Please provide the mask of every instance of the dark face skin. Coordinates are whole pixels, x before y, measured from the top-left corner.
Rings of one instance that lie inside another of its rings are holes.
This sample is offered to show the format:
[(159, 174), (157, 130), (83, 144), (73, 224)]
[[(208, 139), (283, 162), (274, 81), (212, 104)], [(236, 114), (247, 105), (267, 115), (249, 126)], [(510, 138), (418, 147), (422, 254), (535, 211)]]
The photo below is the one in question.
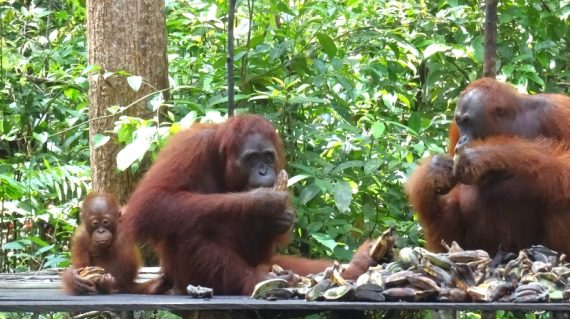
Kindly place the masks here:
[(275, 168), (277, 152), (271, 141), (259, 134), (249, 135), (243, 144), (238, 161), (238, 169), (248, 182), (247, 188), (270, 187), (274, 185), (276, 178)]
[(461, 95), (455, 112), (454, 117), (460, 132), (460, 138), (456, 146), (456, 151), (459, 151), (472, 140), (477, 139), (483, 139), (489, 136), (500, 135), (513, 135), (525, 137), (535, 137), (540, 135), (540, 123), (535, 105), (527, 103), (515, 95), (505, 93), (492, 96), (487, 92), (476, 88)]
[(82, 221), (86, 228), (92, 239), (92, 245), (96, 248), (101, 249), (109, 246), (113, 241), (119, 214), (119, 208), (112, 204), (104, 197), (92, 197), (84, 202), (81, 214)]

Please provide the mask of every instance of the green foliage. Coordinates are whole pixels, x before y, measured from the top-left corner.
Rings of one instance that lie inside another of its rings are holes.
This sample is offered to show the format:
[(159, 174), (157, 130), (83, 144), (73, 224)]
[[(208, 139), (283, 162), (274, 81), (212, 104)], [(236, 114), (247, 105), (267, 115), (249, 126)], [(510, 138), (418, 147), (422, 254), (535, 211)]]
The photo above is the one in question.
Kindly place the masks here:
[(76, 223), (71, 213), (76, 210), (78, 200), (89, 187), (88, 149), (87, 126), (71, 129), (76, 124), (86, 120), (87, 105), (86, 100), (87, 81), (83, 69), (85, 65), (84, 10), (79, 1), (54, 2), (50, 1), (24, 2), (20, 1), (0, 1), (0, 213), (0, 245), (3, 251), (0, 260), (0, 271), (33, 269), (66, 265), (68, 257), (68, 241)]
[[(303, 1), (260, 1), (238, 1), (235, 57), (237, 111), (262, 114), (275, 123), (286, 144), (291, 188), (297, 215), (294, 241), (286, 250), (308, 256), (327, 256), (345, 260), (365, 237), (375, 236), (391, 224), (397, 226), (400, 246), (422, 244), (421, 230), (406, 200), (402, 186), (417, 161), (429, 153), (445, 152), (448, 123), (458, 94), (467, 83), (481, 76), (483, 53), (483, 9), (480, 1)], [(77, 202), (89, 187), (86, 87), (86, 74), (97, 67), (85, 65), (84, 4), (75, 0), (26, 2), (13, 0), (0, 3), (1, 32), (0, 72), (0, 204), (4, 213), (2, 228), (2, 243), (11, 258), (0, 261), (1, 270), (55, 265), (67, 251), (68, 238), (76, 222)], [(103, 145), (113, 133), (125, 147), (117, 159), (121, 169), (137, 170), (144, 153), (155, 154), (169, 136), (196, 121), (223, 121), (227, 106), (226, 49), (226, 2), (217, 0), (166, 1), (169, 67), (172, 87), (167, 101), (160, 91), (148, 102), (156, 117), (145, 120), (121, 116), (114, 131), (93, 138), (94, 146)], [(498, 76), (530, 92), (567, 92), (570, 68), (568, 58), (570, 1), (547, 0), (535, 3), (519, 0), (507, 0), (499, 3), (498, 54)], [(144, 79), (125, 73), (132, 90), (137, 90)], [(109, 112), (119, 115), (127, 106), (112, 106)]]

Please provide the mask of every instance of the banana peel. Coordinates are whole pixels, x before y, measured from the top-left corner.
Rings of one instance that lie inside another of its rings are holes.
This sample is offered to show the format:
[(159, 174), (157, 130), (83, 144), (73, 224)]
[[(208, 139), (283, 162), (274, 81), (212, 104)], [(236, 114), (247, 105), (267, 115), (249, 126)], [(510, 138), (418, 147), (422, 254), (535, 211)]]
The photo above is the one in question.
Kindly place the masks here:
[(394, 235), (395, 231), (395, 227), (391, 226), (378, 237), (369, 248), (369, 256), (373, 258), (374, 260), (379, 261), (383, 258), (389, 253), (393, 253), (393, 249), (395, 248), (395, 237)]

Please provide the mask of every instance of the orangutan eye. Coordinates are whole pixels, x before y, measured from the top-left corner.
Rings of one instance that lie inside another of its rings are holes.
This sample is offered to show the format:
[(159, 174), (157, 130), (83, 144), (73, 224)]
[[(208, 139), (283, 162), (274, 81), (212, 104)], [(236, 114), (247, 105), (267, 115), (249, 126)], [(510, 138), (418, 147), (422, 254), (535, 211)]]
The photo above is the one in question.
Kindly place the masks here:
[(104, 219), (102, 223), (104, 226), (108, 226), (110, 224), (109, 220), (105, 219)]
[(259, 161), (259, 154), (255, 153), (251, 153), (246, 155), (245, 160), (248, 166), (250, 167), (254, 167)]
[(91, 223), (92, 227), (98, 227), (99, 226), (99, 222), (96, 220)]
[(264, 163), (268, 164), (272, 164), (274, 161), (274, 156), (273, 152), (264, 152), (263, 155), (263, 159)]

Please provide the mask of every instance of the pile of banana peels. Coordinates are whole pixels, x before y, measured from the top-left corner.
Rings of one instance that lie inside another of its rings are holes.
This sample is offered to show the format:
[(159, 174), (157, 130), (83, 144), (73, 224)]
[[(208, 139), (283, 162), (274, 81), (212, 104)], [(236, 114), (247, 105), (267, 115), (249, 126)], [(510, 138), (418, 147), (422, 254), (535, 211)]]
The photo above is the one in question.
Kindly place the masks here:
[[(260, 299), (277, 300), (297, 298), (309, 301), (366, 301), (370, 302), (399, 301), (420, 302), (424, 301), (459, 302), (505, 302), (522, 303), (529, 302), (566, 301), (570, 300), (570, 286), (567, 281), (570, 276), (570, 263), (566, 261), (566, 256), (543, 246), (534, 246), (522, 250), (517, 254), (500, 252), (492, 260), (488, 253), (482, 250), (463, 250), (455, 241), (450, 245), (442, 243), (448, 250), (444, 253), (434, 253), (420, 247), (406, 247), (399, 250), (395, 248), (395, 229), (389, 228), (371, 246), (369, 254), (381, 263), (377, 266), (371, 268), (354, 282), (342, 278), (343, 266), (337, 263), (332, 267), (321, 273), (304, 277), (298, 276), (297, 285), (290, 286), (287, 281), (278, 277), (261, 282), (257, 285), (251, 297)], [(278, 276), (283, 270), (274, 265), (273, 272)]]

